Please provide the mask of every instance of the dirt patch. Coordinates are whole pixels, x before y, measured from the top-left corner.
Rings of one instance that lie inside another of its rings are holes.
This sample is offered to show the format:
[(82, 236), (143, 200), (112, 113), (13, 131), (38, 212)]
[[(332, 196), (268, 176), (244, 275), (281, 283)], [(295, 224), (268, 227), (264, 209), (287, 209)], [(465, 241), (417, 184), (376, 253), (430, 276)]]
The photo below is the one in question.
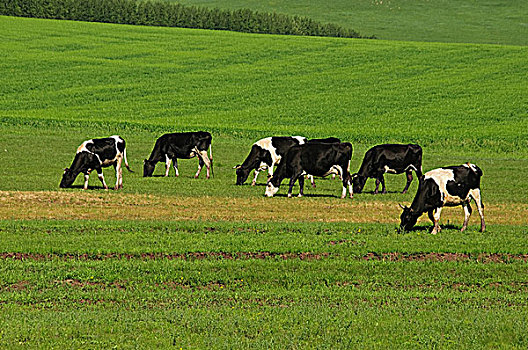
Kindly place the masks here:
[[(186, 220), (260, 222), (272, 221), (287, 222), (345, 222), (368, 223), (398, 223), (401, 210), (397, 202), (387, 201), (375, 201), (373, 196), (372, 201), (365, 201), (331, 198), (264, 198), (200, 197), (175, 197), (107, 192), (102, 193), (61, 191), (32, 192), (0, 191), (0, 219), (8, 220), (41, 219), (74, 220), (84, 219), (91, 220)], [(528, 204), (501, 204), (486, 203), (485, 214), (488, 225), (498, 224), (525, 225), (528, 214)], [(442, 213), (442, 223), (462, 224), (463, 212), (461, 208), (446, 208)], [(480, 225), (478, 215), (475, 210), (469, 225)], [(418, 222), (429, 222), (425, 214)]]

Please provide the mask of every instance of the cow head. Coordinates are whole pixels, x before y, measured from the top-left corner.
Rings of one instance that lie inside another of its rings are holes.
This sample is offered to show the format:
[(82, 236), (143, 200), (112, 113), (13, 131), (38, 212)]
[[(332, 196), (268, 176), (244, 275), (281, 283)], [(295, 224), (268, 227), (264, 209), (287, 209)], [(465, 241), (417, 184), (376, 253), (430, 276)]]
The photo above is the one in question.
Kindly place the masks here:
[(144, 168), (143, 177), (151, 177), (153, 173), (155, 168), (156, 162), (154, 162), (150, 161), (146, 159), (144, 161)]
[(361, 193), (363, 189), (367, 179), (367, 177), (357, 174), (359, 173), (355, 173), (350, 176), (352, 177), (353, 191), (355, 193)]
[(71, 169), (67, 168), (65, 168), (64, 171), (60, 184), (60, 188), (66, 188), (71, 187), (71, 186), (75, 180), (78, 174), (74, 173)]
[(243, 185), (243, 184), (247, 179), (249, 175), (250, 171), (251, 170), (247, 168), (243, 168), (242, 165), (238, 165), (233, 168), (234, 169), (236, 169), (237, 180), (236, 181), (236, 185)]
[(268, 181), (266, 187), (265, 196), (268, 197), (272, 197), (278, 192), (279, 188), (279, 186), (274, 186), (273, 182), (272, 184), (273, 177), (271, 177)]
[(419, 216), (414, 213), (412, 209), (406, 206), (402, 206), (400, 203), (400, 207), (404, 210), (403, 211), (400, 217), (401, 222), (400, 225), (400, 230), (409, 230), (413, 228), (416, 223)]

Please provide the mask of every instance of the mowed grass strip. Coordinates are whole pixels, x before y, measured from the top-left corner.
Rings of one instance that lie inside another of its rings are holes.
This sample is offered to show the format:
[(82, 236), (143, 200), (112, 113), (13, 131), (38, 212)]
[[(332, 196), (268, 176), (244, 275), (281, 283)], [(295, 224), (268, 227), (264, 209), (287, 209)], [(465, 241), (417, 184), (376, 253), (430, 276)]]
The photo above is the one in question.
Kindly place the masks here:
[[(270, 198), (258, 197), (254, 198), (212, 197), (207, 196), (197, 197), (178, 197), (154, 195), (140, 195), (104, 192), (100, 193), (82, 192), (30, 192), (0, 191), (0, 219), (8, 220), (55, 219), (79, 220), (193, 220), (218, 221), (327, 222), (383, 223), (399, 224), (401, 209), (398, 202), (388, 201), (379, 202), (373, 201), (358, 201), (353, 199), (323, 198), (314, 197), (300, 198)], [(518, 225), (526, 224), (526, 216), (528, 212), (528, 204), (517, 203), (499, 204), (485, 205), (485, 219), (489, 225), (501, 224)], [(464, 217), (462, 207), (444, 208), (441, 219), (443, 223), (461, 224)], [(480, 223), (478, 212), (475, 207), (470, 224)], [(425, 213), (418, 223), (430, 222)]]

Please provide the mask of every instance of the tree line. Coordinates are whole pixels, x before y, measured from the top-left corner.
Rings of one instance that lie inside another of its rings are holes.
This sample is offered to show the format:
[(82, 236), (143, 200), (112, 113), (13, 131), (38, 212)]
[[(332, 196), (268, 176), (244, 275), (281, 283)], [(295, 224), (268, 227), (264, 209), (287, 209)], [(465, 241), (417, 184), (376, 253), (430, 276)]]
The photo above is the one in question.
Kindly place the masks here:
[(224, 30), (251, 33), (315, 36), (363, 38), (358, 32), (330, 23), (323, 24), (306, 17), (254, 11), (248, 9), (228, 10), (184, 5), (177, 3), (159, 1), (123, 0), (5, 0), (0, 3), (0, 15), (95, 22), (137, 25), (176, 27), (203, 29)]

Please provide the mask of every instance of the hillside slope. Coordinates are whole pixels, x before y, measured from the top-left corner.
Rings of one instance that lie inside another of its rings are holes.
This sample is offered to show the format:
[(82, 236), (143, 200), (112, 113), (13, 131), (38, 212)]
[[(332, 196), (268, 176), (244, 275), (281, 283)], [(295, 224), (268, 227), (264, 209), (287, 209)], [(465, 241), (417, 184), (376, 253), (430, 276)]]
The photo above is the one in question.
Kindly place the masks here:
[(439, 1), (421, 0), (417, 1), (399, 0), (342, 0), (326, 1), (316, 0), (304, 1), (296, 0), (288, 1), (280, 0), (276, 1), (234, 0), (223, 1), (213, 0), (178, 0), (179, 3), (231, 9), (248, 8), (260, 11), (282, 13), (306, 16), (319, 21), (335, 23), (358, 31), (364, 35), (374, 35), (381, 39), (442, 42), (509, 44), (516, 45), (528, 45), (528, 1), (516, 1), (486, 0), (477, 1), (469, 0), (443, 0)]

